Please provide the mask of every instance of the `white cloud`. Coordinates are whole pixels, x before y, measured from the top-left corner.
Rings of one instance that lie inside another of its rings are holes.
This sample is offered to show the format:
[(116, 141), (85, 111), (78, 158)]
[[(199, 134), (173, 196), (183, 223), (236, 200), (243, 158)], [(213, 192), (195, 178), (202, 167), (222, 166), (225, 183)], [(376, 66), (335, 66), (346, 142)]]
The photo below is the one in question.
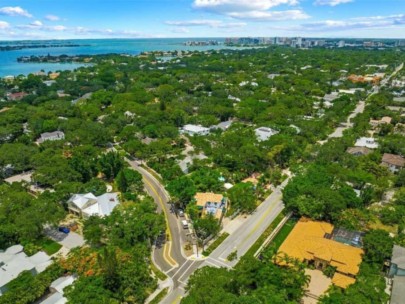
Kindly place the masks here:
[(299, 4), (299, 0), (194, 0), (193, 6), (195, 9), (199, 9), (218, 14), (224, 15), (232, 18), (245, 20), (258, 21), (269, 21), (292, 20), (305, 19), (310, 18), (307, 14), (300, 9), (281, 10), (277, 11), (271, 10), (275, 7), (282, 5), (295, 6)]
[(213, 28), (233, 28), (242, 27), (246, 26), (246, 23), (242, 22), (230, 22), (228, 23), (218, 20), (202, 19), (200, 20), (176, 21), (166, 21), (165, 24), (173, 26), (183, 27), (198, 26), (207, 26)]
[(224, 13), (242, 11), (262, 11), (267, 10), (273, 7), (285, 4), (286, 5), (297, 5), (299, 0), (195, 0), (193, 6), (196, 8), (203, 9), (211, 11)]
[(10, 27), (9, 23), (4, 21), (0, 21), (0, 30), (6, 29)]
[(311, 17), (300, 10), (287, 10), (285, 11), (259, 11), (237, 12), (231, 13), (228, 15), (234, 18), (247, 20), (258, 21), (271, 21), (292, 20), (296, 20), (307, 19)]
[(50, 15), (46, 15), (45, 18), (46, 20), (51, 21), (59, 21), (60, 19), (60, 17), (59, 16), (48, 14)]
[(279, 28), (277, 28), (290, 31), (311, 32), (325, 32), (344, 31), (366, 29), (376, 29), (403, 28), (405, 25), (405, 14), (397, 14), (399, 15), (377, 16), (363, 17), (353, 18), (345, 20), (327, 20), (309, 23), (305, 23), (298, 26)]
[(30, 18), (33, 16), (26, 10), (25, 10), (18, 6), (14, 7), (4, 7), (0, 8), (0, 15), (15, 16), (21, 16)]
[(55, 31), (64, 31), (68, 29), (66, 27), (61, 25), (56, 25), (58, 26), (53, 26), (49, 28)]
[(29, 24), (33, 27), (41, 27), (43, 24), (41, 21), (37, 20)]
[(353, 0), (317, 0), (313, 3), (316, 5), (320, 5), (323, 6), (327, 5), (328, 6), (336, 6), (342, 4), (353, 2)]
[(171, 31), (171, 32), (179, 34), (185, 34), (190, 32), (190, 30), (188, 28), (184, 27), (175, 27), (177, 28), (173, 28)]

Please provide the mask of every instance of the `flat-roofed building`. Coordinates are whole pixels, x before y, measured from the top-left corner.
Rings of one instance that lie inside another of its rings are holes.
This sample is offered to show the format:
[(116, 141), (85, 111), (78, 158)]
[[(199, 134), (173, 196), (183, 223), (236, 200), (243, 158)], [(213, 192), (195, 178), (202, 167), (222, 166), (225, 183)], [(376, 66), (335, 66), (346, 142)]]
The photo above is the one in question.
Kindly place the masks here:
[(181, 133), (190, 135), (191, 136), (200, 135), (198, 136), (208, 135), (210, 131), (210, 129), (202, 126), (201, 125), (197, 125), (187, 124), (186, 126), (185, 124), (181, 130)]
[(366, 147), (370, 149), (375, 149), (379, 147), (379, 146), (375, 139), (371, 137), (362, 137), (358, 139), (355, 144), (356, 147)]
[(279, 132), (273, 129), (266, 127), (261, 127), (256, 129), (255, 130), (255, 134), (258, 141), (264, 141), (268, 140), (271, 136), (278, 134)]
[(65, 139), (65, 135), (64, 132), (60, 131), (57, 131), (53, 132), (48, 132), (42, 133), (40, 137), (37, 141), (38, 143), (42, 143), (46, 141), (52, 141), (63, 140)]

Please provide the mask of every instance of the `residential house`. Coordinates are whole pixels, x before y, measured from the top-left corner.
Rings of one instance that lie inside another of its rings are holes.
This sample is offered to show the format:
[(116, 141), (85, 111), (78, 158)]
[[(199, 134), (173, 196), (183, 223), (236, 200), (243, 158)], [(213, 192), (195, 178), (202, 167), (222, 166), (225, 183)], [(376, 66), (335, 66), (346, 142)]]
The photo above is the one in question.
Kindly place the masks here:
[(44, 83), (44, 84), (49, 87), (56, 83), (56, 81), (54, 80), (47, 80), (42, 82)]
[(55, 72), (53, 73), (49, 73), (49, 77), (52, 81), (53, 80), (57, 79), (60, 75), (60, 73), (59, 72)]
[(65, 93), (65, 91), (63, 90), (58, 90), (57, 93), (58, 97), (61, 98), (68, 97), (72, 95)]
[(33, 255), (28, 257), (23, 250), (23, 246), (19, 245), (15, 245), (10, 247), (3, 252), (0, 252), (0, 296), (7, 291), (7, 284), (14, 279), (17, 278), (20, 273), (24, 271), (29, 271), (33, 276), (45, 270), (52, 262), (50, 257), (46, 253), (41, 251)]
[(382, 165), (389, 168), (389, 170), (393, 173), (395, 173), (401, 170), (405, 165), (405, 158), (399, 155), (390, 154), (385, 152), (382, 158), (382, 162), (381, 165)]
[(352, 88), (350, 89), (338, 89), (339, 93), (346, 94), (354, 95), (357, 92), (363, 92), (366, 90), (363, 88)]
[(87, 93), (80, 97), (74, 100), (72, 100), (72, 104), (76, 104), (80, 102), (85, 101), (91, 98), (93, 93), (94, 92), (91, 92)]
[(397, 112), (401, 113), (399, 114), (405, 113), (405, 107), (393, 106), (387, 106), (386, 108), (389, 110)]
[(8, 100), (13, 101), (18, 101), (22, 99), (29, 94), (25, 93), (26, 92), (17, 92), (15, 93), (8, 93), (7, 96)]
[(339, 99), (339, 92), (333, 92), (329, 94), (325, 94), (323, 98), (323, 101), (326, 102), (330, 103), (337, 99), (338, 97)]
[(258, 141), (264, 141), (268, 140), (271, 136), (278, 134), (279, 132), (273, 129), (266, 127), (262, 127), (255, 129), (255, 134), (257, 138)]
[(349, 147), (346, 151), (346, 152), (355, 156), (362, 156), (370, 154), (372, 151), (372, 150), (366, 147)]
[(385, 74), (383, 73), (374, 73), (376, 74), (371, 74), (363, 76), (361, 75), (350, 75), (348, 78), (348, 80), (354, 83), (364, 83), (369, 82), (374, 84), (378, 84), (380, 81), (380, 80), (384, 78)]
[(226, 211), (227, 205), (227, 200), (222, 194), (208, 193), (196, 193), (194, 199), (197, 206), (200, 210), (203, 217), (209, 214), (213, 215), (216, 219), (221, 220)]
[(226, 121), (222, 122), (217, 125), (211, 127), (211, 129), (222, 129), (220, 130), (225, 131), (232, 125), (233, 121), (231, 120)]
[(392, 118), (387, 116), (383, 117), (379, 120), (373, 120), (371, 119), (369, 123), (370, 123), (370, 125), (374, 128), (379, 127), (381, 125), (386, 124), (390, 124), (392, 120)]
[[(335, 267), (336, 271), (332, 279), (333, 284), (342, 288), (345, 288), (352, 284), (356, 281), (356, 276), (359, 271), (359, 267), (362, 261), (363, 249), (354, 246), (360, 244), (360, 233), (344, 231), (342, 234), (341, 229), (335, 229), (331, 223), (314, 221), (306, 218), (301, 218), (290, 233), (279, 249), (277, 256), (277, 263), (284, 266), (286, 263), (282, 256), (286, 255), (313, 266), (317, 269), (322, 270), (329, 266)], [(350, 235), (350, 239), (345, 239), (346, 235)]]
[(54, 132), (50, 132), (42, 133), (40, 137), (37, 141), (38, 143), (42, 143), (46, 141), (52, 141), (63, 140), (65, 139), (65, 135), (64, 132), (60, 131), (56, 131)]
[(375, 149), (379, 147), (379, 146), (375, 139), (370, 137), (362, 137), (358, 139), (355, 144), (356, 147), (366, 147), (370, 149)]
[(208, 135), (210, 131), (210, 129), (202, 126), (201, 125), (197, 125), (187, 124), (188, 125), (184, 125), (180, 132), (183, 134), (187, 134), (191, 136), (200, 135), (198, 136)]
[(42, 301), (38, 304), (63, 304), (67, 303), (67, 299), (64, 296), (64, 289), (68, 286), (72, 285), (76, 279), (77, 277), (73, 275), (71, 275), (67, 276), (61, 277), (52, 282), (50, 288), (50, 295), (49, 295)]
[(85, 194), (75, 194), (69, 199), (67, 203), (69, 211), (70, 212), (79, 216), (86, 218), (93, 216), (105, 217), (110, 215), (114, 208), (120, 204), (118, 193), (106, 193), (102, 195), (97, 197), (91, 193)]
[(403, 304), (405, 297), (405, 248), (394, 244), (390, 267), (388, 275), (389, 278), (392, 278), (393, 282), (393, 286), (392, 287), (390, 304)]

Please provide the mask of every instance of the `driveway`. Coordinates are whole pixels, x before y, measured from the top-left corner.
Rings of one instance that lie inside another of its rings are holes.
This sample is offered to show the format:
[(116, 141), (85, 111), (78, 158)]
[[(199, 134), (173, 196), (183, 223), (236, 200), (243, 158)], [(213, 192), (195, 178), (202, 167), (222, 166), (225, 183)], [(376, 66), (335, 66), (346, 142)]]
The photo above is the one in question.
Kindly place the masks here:
[(55, 228), (45, 228), (45, 233), (48, 237), (62, 245), (64, 247), (70, 250), (76, 247), (80, 247), (84, 245), (85, 242), (83, 237), (75, 232), (71, 232), (67, 234), (60, 232)]

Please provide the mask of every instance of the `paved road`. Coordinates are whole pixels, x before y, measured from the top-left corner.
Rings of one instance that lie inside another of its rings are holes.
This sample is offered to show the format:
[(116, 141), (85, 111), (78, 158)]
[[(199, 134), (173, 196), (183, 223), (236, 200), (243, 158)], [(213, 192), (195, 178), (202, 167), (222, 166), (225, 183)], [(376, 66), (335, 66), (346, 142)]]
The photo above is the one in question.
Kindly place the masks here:
[(156, 241), (155, 247), (153, 252), (153, 256), (155, 263), (163, 272), (167, 273), (181, 266), (187, 261), (182, 252), (182, 245), (186, 240), (186, 230), (183, 229), (180, 224), (180, 219), (175, 214), (171, 213), (169, 201), (170, 197), (164, 188), (154, 176), (145, 169), (139, 165), (138, 161), (133, 161), (127, 160), (127, 161), (133, 169), (141, 173), (143, 177), (146, 190), (152, 197), (155, 201), (158, 207), (158, 210), (164, 212), (168, 229), (166, 232), (168, 239), (166, 240), (164, 235)]
[[(358, 114), (363, 113), (365, 108), (366, 102), (364, 101), (359, 101), (355, 109), (349, 116), (347, 119), (346, 123), (343, 124), (335, 129), (334, 132), (329, 135), (327, 139), (322, 141), (318, 141), (321, 145), (325, 144), (329, 139), (334, 138), (338, 138), (343, 137), (343, 133), (344, 131), (353, 127), (352, 119), (356, 117)], [(374, 86), (367, 96), (366, 100), (368, 100), (374, 95), (379, 93), (380, 87), (384, 86), (388, 83), (390, 79), (396, 75), (404, 66), (404, 63), (403, 63), (397, 67), (392, 74), (382, 80), (379, 86), (378, 85)]]
[[(217, 249), (213, 251), (209, 257), (203, 260), (183, 260), (179, 263), (180, 267), (174, 268), (166, 273), (173, 279), (173, 288), (167, 297), (160, 303), (167, 304), (172, 304), (179, 303), (185, 294), (185, 288), (187, 284), (187, 280), (194, 271), (201, 267), (207, 266), (232, 268), (236, 265), (240, 257), (243, 256), (264, 232), (267, 228), (281, 212), (284, 208), (282, 200), (282, 190), (290, 180), (288, 179), (273, 192), (257, 209), (247, 220), (247, 221), (229, 236), (225, 240)], [(339, 137), (343, 137), (343, 131), (353, 127), (352, 119), (364, 111), (365, 105), (365, 101), (360, 101), (357, 105), (355, 109), (348, 118), (345, 125), (337, 128), (328, 138)], [(390, 76), (382, 81), (381, 85), (385, 85), (391, 78), (403, 68), (403, 63)], [(238, 258), (233, 261), (228, 261), (227, 258), (233, 251), (237, 252)], [(377, 85), (369, 94), (368, 98), (380, 91)], [(322, 144), (328, 140), (321, 142)]]
[[(225, 240), (218, 248), (213, 251), (209, 257), (204, 260), (188, 261), (174, 273), (174, 278), (177, 282), (178, 286), (171, 291), (170, 294), (160, 303), (169, 304), (179, 303), (181, 299), (185, 294), (185, 286), (190, 275), (198, 268), (206, 266), (231, 268), (235, 266), (241, 256), (243, 256), (264, 232), (267, 228), (280, 213), (284, 208), (282, 200), (282, 190), (290, 179), (287, 179), (266, 199), (246, 221), (244, 224), (237, 229), (229, 236)], [(236, 250), (239, 258), (232, 261), (227, 261), (228, 255)]]

